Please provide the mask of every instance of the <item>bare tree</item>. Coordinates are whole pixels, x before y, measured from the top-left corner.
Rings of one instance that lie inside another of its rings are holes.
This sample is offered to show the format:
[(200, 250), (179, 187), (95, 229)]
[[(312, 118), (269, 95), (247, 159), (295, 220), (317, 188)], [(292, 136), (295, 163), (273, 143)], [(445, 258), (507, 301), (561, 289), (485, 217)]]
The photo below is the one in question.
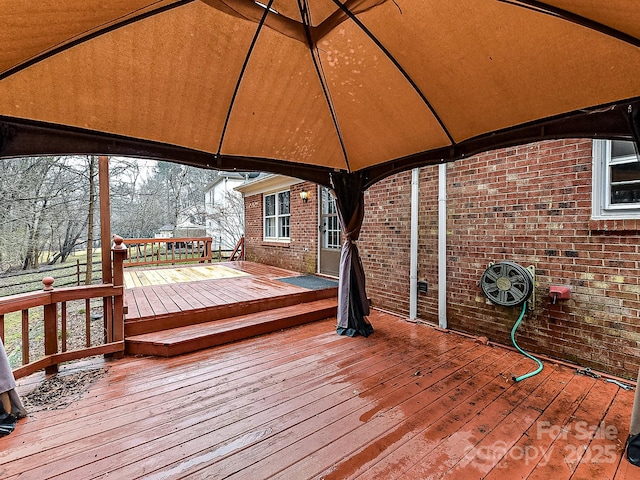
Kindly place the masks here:
[(245, 229), (244, 224), (244, 204), (242, 196), (230, 191), (223, 191), (210, 208), (207, 219), (211, 220), (214, 245), (217, 243), (220, 248), (226, 249), (234, 246), (244, 233)]
[[(90, 281), (92, 273), (91, 259), (96, 227), (99, 222), (95, 214), (97, 193), (95, 157), (76, 156), (72, 157), (38, 157), (5, 159), (0, 164), (0, 271), (18, 268), (28, 269), (38, 267), (43, 251), (45, 262), (52, 263), (65, 260), (77, 246), (86, 243), (88, 271), (86, 281)], [(125, 237), (153, 237), (165, 223), (175, 224), (185, 212), (195, 215), (197, 223), (204, 223), (204, 188), (214, 172), (166, 162), (156, 162), (154, 167), (141, 169), (139, 160), (115, 157), (110, 161), (112, 221), (112, 230)]]
[(93, 156), (88, 157), (89, 179), (89, 199), (87, 228), (86, 261), (85, 284), (89, 286), (92, 282), (93, 270), (93, 251), (94, 231), (95, 191), (96, 193), (95, 182), (97, 158)]

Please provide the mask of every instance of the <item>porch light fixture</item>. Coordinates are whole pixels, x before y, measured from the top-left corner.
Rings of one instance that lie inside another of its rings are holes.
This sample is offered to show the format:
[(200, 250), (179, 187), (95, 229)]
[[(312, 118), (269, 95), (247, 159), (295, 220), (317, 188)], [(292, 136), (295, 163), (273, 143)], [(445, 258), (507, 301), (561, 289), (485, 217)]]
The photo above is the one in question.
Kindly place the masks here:
[(309, 192), (304, 190), (300, 192), (300, 198), (304, 201), (302, 202), (307, 203), (309, 196)]

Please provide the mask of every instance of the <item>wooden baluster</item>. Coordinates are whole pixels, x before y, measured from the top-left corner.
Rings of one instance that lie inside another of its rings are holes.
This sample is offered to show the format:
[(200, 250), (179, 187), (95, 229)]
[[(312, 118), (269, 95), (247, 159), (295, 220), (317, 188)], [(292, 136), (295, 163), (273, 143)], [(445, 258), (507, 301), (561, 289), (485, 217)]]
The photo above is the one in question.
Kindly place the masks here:
[(104, 343), (111, 343), (113, 340), (113, 303), (111, 297), (104, 297), (103, 300), (104, 329)]
[(61, 351), (66, 353), (67, 349), (67, 302), (61, 302)]
[(205, 261), (209, 260), (208, 261), (210, 264), (212, 261), (212, 243), (211, 239), (206, 239), (204, 245)]
[[(44, 341), (45, 351), (45, 356), (54, 354), (58, 352), (57, 331), (57, 304), (53, 303), (44, 304), (44, 333), (45, 337)], [(52, 277), (46, 277), (41, 281), (44, 285), (44, 291), (52, 291), (54, 280)], [(49, 374), (58, 373), (58, 364), (45, 367), (45, 373)]]
[(22, 310), (22, 365), (25, 365), (29, 363), (30, 354), (29, 347), (30, 349), (29, 330), (29, 311), (29, 309)]
[(4, 344), (4, 314), (1, 314), (0, 317), (0, 338)]
[(91, 345), (91, 303), (90, 299), (85, 299), (85, 329), (86, 347), (90, 347)]

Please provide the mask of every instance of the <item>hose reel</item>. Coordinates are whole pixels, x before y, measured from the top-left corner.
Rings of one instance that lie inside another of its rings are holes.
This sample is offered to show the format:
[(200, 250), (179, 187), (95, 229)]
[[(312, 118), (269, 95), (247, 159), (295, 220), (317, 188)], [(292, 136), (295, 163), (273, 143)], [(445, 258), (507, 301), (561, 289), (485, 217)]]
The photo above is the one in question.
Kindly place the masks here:
[[(480, 286), (486, 296), (494, 303), (501, 306), (513, 306), (522, 305), (522, 310), (511, 331), (511, 339), (513, 344), (519, 352), (537, 363), (538, 367), (533, 371), (517, 377), (513, 375), (513, 380), (517, 382), (538, 374), (544, 367), (540, 360), (524, 351), (516, 342), (515, 335), (517, 329), (524, 317), (527, 307), (527, 302), (534, 294), (534, 282), (535, 266), (525, 268), (516, 263), (507, 261), (497, 263), (491, 263), (481, 277)], [(534, 300), (528, 304), (534, 304)]]
[(480, 281), (480, 286), (483, 292), (491, 302), (501, 306), (516, 306), (520, 305), (529, 299), (534, 292), (534, 266), (526, 268), (514, 262), (506, 261), (496, 263), (491, 263), (482, 275)]

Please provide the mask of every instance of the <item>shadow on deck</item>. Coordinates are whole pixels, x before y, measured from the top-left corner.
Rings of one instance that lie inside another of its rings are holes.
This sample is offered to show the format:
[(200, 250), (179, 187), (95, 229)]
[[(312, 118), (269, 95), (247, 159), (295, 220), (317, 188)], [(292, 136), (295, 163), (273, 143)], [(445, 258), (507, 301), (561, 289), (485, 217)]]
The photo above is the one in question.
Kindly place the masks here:
[(313, 276), (307, 276), (274, 267), (243, 261), (201, 265), (137, 270), (127, 270), (125, 274), (127, 313), (125, 317), (125, 349), (128, 354), (170, 356), (182, 354), (334, 316), (337, 308), (337, 282)]

